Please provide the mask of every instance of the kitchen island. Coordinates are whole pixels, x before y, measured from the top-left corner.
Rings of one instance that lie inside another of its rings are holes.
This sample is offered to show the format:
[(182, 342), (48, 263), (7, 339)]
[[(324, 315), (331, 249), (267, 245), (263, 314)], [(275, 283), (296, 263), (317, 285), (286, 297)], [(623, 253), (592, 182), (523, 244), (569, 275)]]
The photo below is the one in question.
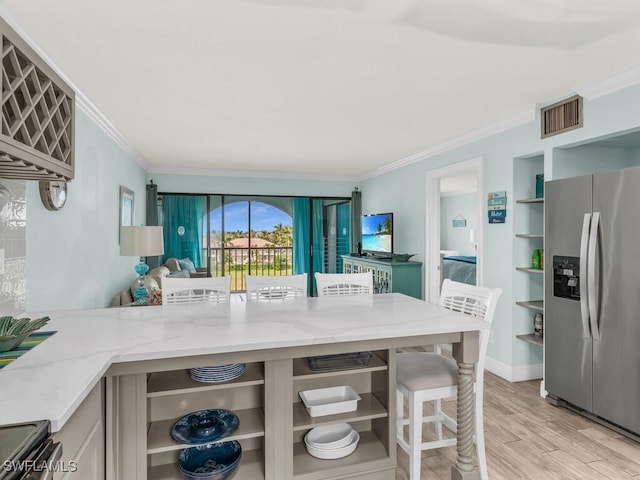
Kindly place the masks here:
[[(0, 372), (3, 387), (0, 393), (0, 425), (40, 419), (51, 419), (53, 431), (64, 430), (67, 422), (97, 386), (104, 385), (104, 413), (107, 479), (180, 479), (174, 460), (183, 447), (169, 436), (170, 425), (186, 413), (205, 408), (226, 408), (239, 414), (241, 427), (229, 438), (241, 442), (244, 456), (235, 479), (307, 480), (332, 478), (395, 479), (395, 348), (451, 342), (459, 368), (459, 375), (468, 386), (478, 353), (478, 331), (487, 327), (483, 322), (401, 294), (387, 294), (370, 297), (309, 298), (285, 302), (213, 304), (52, 312), (49, 328), (58, 332)], [(314, 426), (349, 421), (360, 433), (362, 439), (355, 453), (340, 460), (317, 460), (306, 453), (301, 437)], [(300, 390), (350, 384), (362, 398), (355, 412), (313, 418), (308, 416), (298, 396)], [(371, 363), (363, 369), (322, 372), (309, 371), (306, 356), (357, 351), (373, 351)], [(197, 383), (189, 377), (188, 368), (246, 362), (247, 372), (235, 380), (218, 384)], [(452, 478), (478, 478), (471, 461), (473, 424), (464, 424), (458, 430), (458, 459), (452, 469)], [(458, 409), (473, 409), (473, 388), (459, 388)]]

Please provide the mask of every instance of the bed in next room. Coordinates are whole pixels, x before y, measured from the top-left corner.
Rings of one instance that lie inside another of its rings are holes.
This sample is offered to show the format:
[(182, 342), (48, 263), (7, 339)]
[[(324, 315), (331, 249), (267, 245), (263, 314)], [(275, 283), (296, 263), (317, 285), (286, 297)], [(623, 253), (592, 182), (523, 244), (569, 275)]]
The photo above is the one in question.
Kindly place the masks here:
[(455, 281), (472, 285), (476, 285), (476, 256), (450, 255), (441, 255), (441, 275), (443, 280), (448, 278)]

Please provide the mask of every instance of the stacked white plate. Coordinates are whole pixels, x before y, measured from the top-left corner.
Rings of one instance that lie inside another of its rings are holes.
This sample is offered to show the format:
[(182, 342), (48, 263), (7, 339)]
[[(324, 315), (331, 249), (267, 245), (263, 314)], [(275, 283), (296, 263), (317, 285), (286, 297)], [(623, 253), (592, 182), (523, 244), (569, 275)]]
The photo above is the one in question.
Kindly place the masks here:
[(246, 366), (243, 362), (238, 364), (232, 364), (215, 366), (201, 367), (190, 369), (190, 375), (192, 379), (199, 382), (214, 383), (227, 381), (239, 377), (245, 372)]
[(337, 459), (347, 456), (355, 451), (360, 438), (358, 433), (349, 423), (340, 423), (313, 428), (307, 433), (304, 438), (306, 448), (309, 454), (317, 458), (324, 459)]

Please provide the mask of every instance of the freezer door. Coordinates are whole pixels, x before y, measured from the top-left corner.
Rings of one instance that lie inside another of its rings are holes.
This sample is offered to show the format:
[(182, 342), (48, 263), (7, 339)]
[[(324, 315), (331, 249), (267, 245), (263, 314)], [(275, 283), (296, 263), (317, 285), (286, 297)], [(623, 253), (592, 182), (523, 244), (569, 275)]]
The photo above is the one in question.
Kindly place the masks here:
[[(581, 252), (581, 244), (584, 244), (583, 226), (586, 218), (588, 228), (592, 210), (592, 175), (547, 182), (545, 186), (545, 292), (544, 303), (545, 387), (552, 396), (563, 399), (583, 409), (592, 410), (592, 343), (587, 319), (583, 318), (583, 312), (588, 313), (586, 306), (586, 295), (582, 294), (577, 298), (565, 298), (554, 295), (554, 275), (553, 264), (554, 257), (578, 257), (586, 255), (586, 251)], [(580, 268), (580, 290), (584, 290), (583, 282), (587, 268)]]
[(599, 339), (595, 335), (593, 344), (594, 364), (594, 413), (640, 435), (640, 237), (640, 166), (621, 170), (594, 174), (593, 212), (601, 212), (599, 237), (600, 243), (596, 256), (600, 268), (596, 280), (595, 289), (599, 286), (601, 294), (598, 299), (598, 319)]

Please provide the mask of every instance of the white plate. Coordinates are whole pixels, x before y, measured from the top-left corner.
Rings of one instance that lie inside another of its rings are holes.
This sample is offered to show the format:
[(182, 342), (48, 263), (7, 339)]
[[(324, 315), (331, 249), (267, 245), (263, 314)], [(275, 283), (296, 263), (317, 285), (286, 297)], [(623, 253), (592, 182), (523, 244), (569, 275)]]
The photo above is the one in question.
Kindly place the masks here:
[[(244, 364), (239, 364), (239, 366), (224, 371), (212, 373), (212, 372), (203, 371), (199, 368), (190, 369), (190, 375), (193, 380), (200, 382), (212, 383), (228, 381), (240, 377), (244, 373), (246, 369)], [(208, 368), (207, 366), (202, 368)]]
[(338, 423), (314, 428), (307, 433), (304, 439), (306, 444), (312, 447), (323, 449), (333, 449), (340, 448), (349, 444), (352, 442), (353, 427), (347, 423)]
[(239, 373), (237, 372), (242, 372), (246, 369), (243, 367), (244, 368), (240, 368), (226, 371), (222, 372), (215, 372), (203, 371), (196, 369), (192, 369), (190, 373), (203, 376), (226, 376), (232, 374)]
[(302, 391), (298, 393), (311, 417), (322, 416), (354, 411), (357, 409), (357, 403), (361, 398), (353, 389), (351, 386), (340, 386), (334, 387)]
[(220, 366), (204, 367), (199, 367), (190, 369), (199, 373), (209, 373), (213, 374), (230, 372), (244, 369), (246, 364), (242, 363), (243, 364), (236, 364)]
[(354, 452), (357, 447), (359, 440), (359, 434), (355, 429), (353, 432), (355, 435), (351, 443), (343, 447), (336, 449), (321, 449), (310, 446), (307, 443), (306, 448), (309, 454), (317, 458), (324, 459), (336, 459), (345, 457), (349, 455)]

